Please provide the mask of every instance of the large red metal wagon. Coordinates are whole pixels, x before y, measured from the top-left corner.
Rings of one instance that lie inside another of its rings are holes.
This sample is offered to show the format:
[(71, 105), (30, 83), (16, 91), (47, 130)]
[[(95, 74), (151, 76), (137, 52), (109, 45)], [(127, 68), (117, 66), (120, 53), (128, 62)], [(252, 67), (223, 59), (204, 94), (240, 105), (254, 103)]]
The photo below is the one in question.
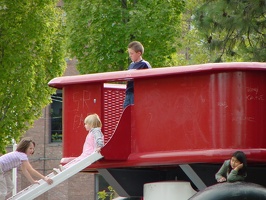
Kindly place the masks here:
[[(249, 169), (247, 181), (260, 184), (265, 186), (266, 139), (266, 63), (255, 63), (236, 62), (232, 63), (204, 64), (199, 65), (161, 68), (143, 70), (111, 72), (54, 78), (49, 82), (49, 86), (63, 90), (63, 155), (62, 164), (81, 154), (83, 143), (87, 134), (84, 128), (83, 120), (88, 114), (97, 113), (102, 120), (106, 144), (102, 151), (103, 159), (90, 166), (85, 170), (92, 171), (98, 170), (121, 196), (136, 197), (143, 197), (143, 187), (145, 183), (160, 181), (181, 180), (190, 181), (195, 190), (200, 190), (215, 183), (214, 175), (224, 160), (229, 158), (234, 151), (241, 150), (245, 152), (248, 159)], [(125, 81), (134, 79), (135, 91), (135, 103), (123, 110), (122, 106), (124, 98)]]

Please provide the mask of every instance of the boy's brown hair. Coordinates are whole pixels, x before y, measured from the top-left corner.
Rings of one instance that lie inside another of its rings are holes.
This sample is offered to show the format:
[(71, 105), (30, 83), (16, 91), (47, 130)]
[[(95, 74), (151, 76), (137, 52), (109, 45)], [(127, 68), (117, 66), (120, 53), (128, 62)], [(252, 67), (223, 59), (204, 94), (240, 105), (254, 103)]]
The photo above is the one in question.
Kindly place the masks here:
[(140, 42), (136, 41), (132, 41), (134, 42), (130, 42), (128, 46), (128, 48), (134, 50), (136, 52), (141, 52), (142, 55), (144, 52), (144, 47), (143, 46)]

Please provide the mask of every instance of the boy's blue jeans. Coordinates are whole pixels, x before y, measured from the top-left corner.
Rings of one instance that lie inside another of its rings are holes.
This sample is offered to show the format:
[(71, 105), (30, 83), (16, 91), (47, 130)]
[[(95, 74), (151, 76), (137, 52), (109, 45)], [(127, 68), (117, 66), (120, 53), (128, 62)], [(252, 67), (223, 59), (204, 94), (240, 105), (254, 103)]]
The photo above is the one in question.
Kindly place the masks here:
[(134, 93), (130, 92), (132, 93), (127, 93), (125, 97), (125, 99), (123, 104), (123, 108), (127, 107), (129, 105), (134, 104)]

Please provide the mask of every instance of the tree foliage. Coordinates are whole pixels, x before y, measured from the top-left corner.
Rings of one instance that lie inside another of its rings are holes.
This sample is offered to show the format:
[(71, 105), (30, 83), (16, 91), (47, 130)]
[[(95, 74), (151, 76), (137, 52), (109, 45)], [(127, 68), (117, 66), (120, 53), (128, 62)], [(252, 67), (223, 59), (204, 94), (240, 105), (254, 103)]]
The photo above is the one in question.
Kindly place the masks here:
[(181, 45), (178, 46), (177, 51), (177, 62), (179, 66), (183, 66), (187, 65), (198, 64), (206, 63), (210, 61), (213, 55), (205, 44), (200, 33), (201, 33), (201, 30), (194, 26), (194, 19), (195, 13), (200, 6), (204, 0), (188, 0), (190, 1), (186, 1), (186, 5), (184, 10), (181, 14), (181, 23), (182, 33), (180, 36), (179, 41), (181, 41)]
[(137, 40), (143, 43), (145, 49), (144, 58), (150, 62), (153, 67), (171, 66), (174, 62), (174, 57), (178, 43), (177, 38), (180, 33), (180, 14), (184, 7), (184, 1), (168, 0), (169, 1), (153, 0), (122, 0), (118, 1), (104, 0), (65, 0), (65, 8), (67, 15), (67, 27), (69, 39), (68, 44), (70, 56), (78, 58), (78, 69), (82, 74), (87, 73), (122, 70), (127, 69), (128, 65), (127, 44), (133, 40)]
[(48, 86), (48, 81), (55, 77), (62, 75), (65, 68), (65, 61), (64, 59), (65, 53), (63, 27), (63, 12), (55, 6), (57, 1), (47, 0), (37, 0), (33, 1), (23, 0), (0, 0), (0, 152), (4, 152), (6, 146), (13, 138), (17, 141), (41, 114), (43, 108), (50, 103), (50, 97), (54, 90)]
[(215, 60), (216, 62), (229, 61), (255, 61), (266, 62), (266, 0), (205, 0), (204, 2), (195, 15), (195, 21), (198, 29), (202, 35), (204, 43), (208, 46), (211, 52), (216, 56)]

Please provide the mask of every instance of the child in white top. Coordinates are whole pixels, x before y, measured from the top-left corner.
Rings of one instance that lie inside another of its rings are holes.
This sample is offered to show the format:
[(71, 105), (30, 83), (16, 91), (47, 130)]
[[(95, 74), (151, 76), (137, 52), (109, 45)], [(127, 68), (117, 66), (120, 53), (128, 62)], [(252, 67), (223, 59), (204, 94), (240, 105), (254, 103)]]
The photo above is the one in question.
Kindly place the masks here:
[(5, 154), (0, 157), (0, 200), (4, 200), (8, 194), (12, 191), (13, 187), (13, 183), (11, 180), (11, 173), (12, 169), (21, 166), (22, 172), (25, 176), (30, 182), (31, 184), (38, 183), (39, 183), (37, 180), (33, 179), (33, 176), (37, 178), (42, 179), (48, 183), (48, 184), (52, 184), (53, 180), (49, 178), (44, 176), (34, 169), (32, 167), (28, 159), (28, 156), (32, 155), (34, 153), (35, 143), (29, 138), (23, 138), (18, 145), (16, 151)]

